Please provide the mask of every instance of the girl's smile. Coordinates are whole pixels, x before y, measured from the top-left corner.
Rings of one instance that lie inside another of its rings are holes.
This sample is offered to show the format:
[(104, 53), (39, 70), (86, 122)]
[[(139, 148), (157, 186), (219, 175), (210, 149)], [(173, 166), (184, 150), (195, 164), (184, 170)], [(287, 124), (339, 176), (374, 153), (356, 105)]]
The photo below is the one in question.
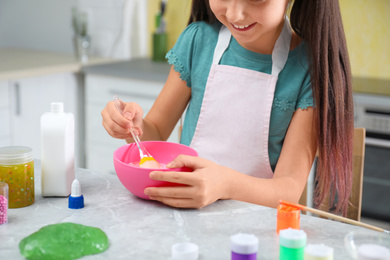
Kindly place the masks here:
[(247, 25), (236, 25), (232, 23), (231, 22), (232, 27), (237, 30), (240, 31), (246, 31), (250, 29), (255, 26), (256, 23), (254, 23)]

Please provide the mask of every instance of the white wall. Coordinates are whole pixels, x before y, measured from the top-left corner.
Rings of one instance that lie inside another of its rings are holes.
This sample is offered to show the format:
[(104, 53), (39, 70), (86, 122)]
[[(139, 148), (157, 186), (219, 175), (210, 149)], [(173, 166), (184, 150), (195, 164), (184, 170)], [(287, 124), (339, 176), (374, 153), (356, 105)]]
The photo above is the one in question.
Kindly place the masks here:
[[(146, 56), (148, 48), (147, 46), (147, 0), (0, 0), (0, 47), (16, 47), (68, 53), (73, 53), (73, 31), (71, 25), (71, 7), (78, 7), (79, 10), (88, 13), (88, 27), (89, 33), (92, 39), (91, 46), (91, 54), (102, 56), (113, 56), (117, 58), (127, 58), (139, 56)], [(123, 16), (124, 6), (127, 12), (131, 17), (123, 20)], [(122, 28), (122, 20), (126, 22)], [(139, 22), (140, 19), (145, 22)]]
[(72, 32), (70, 20), (71, 7), (77, 4), (77, 0), (0, 0), (0, 47), (16, 47), (72, 53), (73, 49), (71, 40)]

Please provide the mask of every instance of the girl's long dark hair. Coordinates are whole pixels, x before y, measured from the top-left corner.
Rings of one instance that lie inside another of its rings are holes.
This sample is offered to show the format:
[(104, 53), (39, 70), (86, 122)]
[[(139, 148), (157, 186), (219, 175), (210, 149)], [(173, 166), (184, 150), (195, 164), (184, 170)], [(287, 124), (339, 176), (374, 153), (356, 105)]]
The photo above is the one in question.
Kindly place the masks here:
[(338, 0), (295, 0), (291, 12), (291, 25), (296, 34), (306, 41), (309, 47), (312, 89), (316, 107), (315, 111), (319, 157), (316, 178), (318, 185), (316, 191), (316, 204), (321, 205), (325, 197), (330, 194), (330, 204), (332, 205), (337, 192), (336, 212), (340, 212), (346, 215), (352, 184), (352, 156), (354, 127), (353, 122), (353, 105), (351, 72), (346, 42)]
[[(292, 28), (300, 38), (305, 41), (309, 49), (311, 81), (315, 106), (315, 125), (319, 155), (317, 166), (315, 200), (316, 206), (321, 205), (329, 194), (329, 204), (333, 205), (337, 195), (337, 202), (335, 206), (335, 212), (346, 216), (352, 184), (352, 172), (353, 124), (353, 112), (352, 83), (350, 65), (345, 37), (338, 0), (295, 0), (292, 5), (290, 19)], [(216, 23), (216, 18), (210, 9), (208, 0), (193, 0), (189, 23), (196, 21), (204, 21), (208, 23)]]

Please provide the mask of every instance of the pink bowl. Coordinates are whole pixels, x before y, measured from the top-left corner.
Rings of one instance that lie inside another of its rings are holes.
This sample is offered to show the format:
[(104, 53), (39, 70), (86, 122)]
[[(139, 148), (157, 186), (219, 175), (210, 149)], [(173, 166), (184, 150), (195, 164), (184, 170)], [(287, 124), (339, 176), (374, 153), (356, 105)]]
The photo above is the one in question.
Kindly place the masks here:
[[(149, 197), (144, 194), (144, 189), (148, 187), (177, 186), (179, 184), (149, 179), (149, 173), (156, 169), (146, 168), (141, 168), (137, 166), (130, 165), (129, 163), (139, 162), (140, 160), (139, 152), (136, 144), (132, 143), (119, 147), (114, 153), (114, 167), (118, 177), (122, 184), (134, 195), (144, 199), (149, 199)], [(165, 165), (175, 159), (178, 155), (182, 154), (194, 156), (198, 156), (197, 152), (192, 148), (188, 146), (176, 143), (160, 141), (146, 141), (142, 143), (151, 155), (161, 164)], [(193, 170), (189, 168), (183, 167), (182, 168), (164, 169), (158, 169), (158, 171), (184, 171), (189, 172)]]

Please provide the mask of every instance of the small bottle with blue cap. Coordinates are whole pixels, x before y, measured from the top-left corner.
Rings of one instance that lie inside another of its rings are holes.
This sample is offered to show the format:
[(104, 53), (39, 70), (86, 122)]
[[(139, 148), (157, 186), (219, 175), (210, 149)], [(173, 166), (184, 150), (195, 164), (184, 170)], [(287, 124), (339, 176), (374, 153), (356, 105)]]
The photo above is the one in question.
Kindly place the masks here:
[(74, 180), (71, 187), (71, 195), (69, 196), (68, 203), (68, 207), (71, 209), (79, 209), (84, 207), (84, 198), (82, 194), (81, 193), (81, 187), (79, 181), (76, 179), (74, 179)]

